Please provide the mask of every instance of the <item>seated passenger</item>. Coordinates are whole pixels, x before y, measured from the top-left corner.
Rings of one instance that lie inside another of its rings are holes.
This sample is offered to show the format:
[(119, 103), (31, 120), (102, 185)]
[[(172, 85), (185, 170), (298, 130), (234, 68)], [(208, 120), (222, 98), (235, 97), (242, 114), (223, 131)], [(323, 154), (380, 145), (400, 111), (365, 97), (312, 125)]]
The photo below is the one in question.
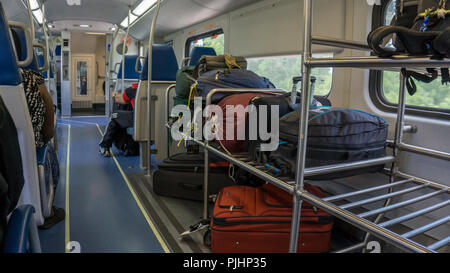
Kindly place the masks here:
[[(54, 126), (55, 122), (54, 117), (54, 105), (50, 94), (45, 85), (45, 81), (42, 75), (34, 71), (23, 69), (21, 71), (23, 79), (23, 84), (34, 133), (35, 137), (35, 144), (37, 148), (40, 148), (53, 138), (54, 134)], [(11, 31), (13, 36), (18, 56), (21, 56), (21, 48), (19, 36), (12, 28)]]
[[(41, 148), (51, 140), (54, 136), (54, 129), (55, 125), (54, 114), (54, 105), (50, 94), (45, 85), (45, 80), (41, 74), (32, 70), (26, 69), (21, 69), (24, 90), (34, 133), (36, 148)], [(65, 211), (64, 209), (53, 206), (50, 216), (45, 219), (44, 225), (40, 226), (41, 229), (48, 229), (65, 218)], [(51, 161), (54, 187), (57, 187), (59, 176), (59, 166), (55, 150), (49, 145), (49, 157)], [(18, 56), (21, 56), (21, 45), (19, 37), (16, 31), (11, 29), (12, 34)], [(49, 175), (46, 168), (46, 177)]]
[[(100, 153), (105, 157), (111, 156), (111, 148), (113, 143), (116, 142), (116, 147), (120, 138), (125, 138), (128, 136), (128, 140), (134, 142), (126, 133), (126, 129), (134, 126), (134, 115), (133, 111), (128, 111), (118, 110), (112, 116), (102, 140), (99, 145)], [(131, 85), (131, 87), (126, 89), (122, 94), (120, 94), (113, 90), (113, 97), (115, 102), (121, 105), (130, 105), (134, 111), (134, 104), (137, 91), (138, 83)], [(137, 151), (137, 147), (128, 147), (126, 143), (121, 147), (117, 148), (124, 150), (126, 155), (135, 155)], [(136, 146), (136, 143), (133, 143), (133, 146)]]

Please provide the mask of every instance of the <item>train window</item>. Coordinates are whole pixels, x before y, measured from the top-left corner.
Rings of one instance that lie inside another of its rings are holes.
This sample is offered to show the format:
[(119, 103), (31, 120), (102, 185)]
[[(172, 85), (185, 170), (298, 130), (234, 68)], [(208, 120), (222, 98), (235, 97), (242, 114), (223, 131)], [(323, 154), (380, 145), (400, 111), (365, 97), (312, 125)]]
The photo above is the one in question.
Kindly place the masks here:
[(200, 35), (189, 38), (186, 43), (186, 57), (188, 57), (192, 49), (199, 46), (204, 47), (210, 47), (214, 48), (218, 56), (224, 54), (224, 33), (222, 29), (219, 30), (217, 30)]
[[(301, 75), (301, 55), (290, 55), (288, 56), (276, 56), (266, 57), (248, 58), (248, 69), (256, 73), (261, 76), (267, 77), (278, 89), (291, 90), (292, 86), (292, 78)], [(320, 68), (318, 69), (314, 69), (312, 75), (317, 78), (315, 93), (317, 95), (328, 95), (331, 89), (332, 83), (332, 76), (333, 68)], [(332, 54), (315, 54), (314, 57), (332, 57)]]
[[(430, 83), (424, 83), (416, 81), (417, 91), (412, 97), (407, 93), (406, 98), (406, 102), (410, 111), (432, 116), (443, 114), (448, 115), (450, 112), (450, 88), (446, 85), (442, 85), (440, 76), (437, 79)], [(399, 84), (399, 72), (388, 71), (384, 71), (377, 74), (375, 78), (376, 97), (379, 102), (377, 104), (382, 106), (382, 108), (388, 108), (392, 111), (398, 102)], [(390, 25), (395, 15), (395, 5), (397, 0), (385, 1), (383, 8), (379, 12), (383, 15), (378, 25)]]

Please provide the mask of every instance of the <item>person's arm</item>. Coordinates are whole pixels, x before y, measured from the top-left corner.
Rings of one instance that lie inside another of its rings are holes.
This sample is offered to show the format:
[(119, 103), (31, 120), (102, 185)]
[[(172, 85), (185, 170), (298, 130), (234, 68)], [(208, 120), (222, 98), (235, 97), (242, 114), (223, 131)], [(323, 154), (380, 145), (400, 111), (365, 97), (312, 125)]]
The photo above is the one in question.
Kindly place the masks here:
[(46, 143), (54, 137), (54, 127), (55, 123), (54, 116), (55, 115), (54, 110), (54, 105), (51, 97), (45, 85), (39, 85), (39, 90), (42, 97), (44, 101), (45, 107), (45, 113), (44, 124), (42, 129), (42, 133), (44, 138), (44, 142)]

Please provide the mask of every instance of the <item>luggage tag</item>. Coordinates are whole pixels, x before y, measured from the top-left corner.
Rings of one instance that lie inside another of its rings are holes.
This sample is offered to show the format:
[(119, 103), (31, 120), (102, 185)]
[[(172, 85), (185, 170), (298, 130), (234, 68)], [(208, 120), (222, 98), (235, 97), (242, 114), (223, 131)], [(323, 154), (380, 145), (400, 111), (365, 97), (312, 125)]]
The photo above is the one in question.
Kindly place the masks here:
[(205, 229), (209, 228), (210, 225), (208, 224), (210, 223), (209, 219), (207, 220), (202, 220), (196, 224), (191, 226), (189, 230), (184, 232), (180, 234), (182, 240), (185, 236), (187, 236), (194, 233), (198, 232)]

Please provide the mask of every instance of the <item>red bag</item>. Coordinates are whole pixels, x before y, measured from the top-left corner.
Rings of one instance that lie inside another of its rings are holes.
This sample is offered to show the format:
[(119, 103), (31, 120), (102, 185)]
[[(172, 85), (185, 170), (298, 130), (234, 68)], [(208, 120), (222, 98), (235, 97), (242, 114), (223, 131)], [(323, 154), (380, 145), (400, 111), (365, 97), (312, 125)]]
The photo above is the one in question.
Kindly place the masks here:
[[(215, 205), (211, 222), (211, 249), (213, 253), (287, 253), (289, 249), (293, 197), (288, 193), (270, 184), (266, 184), (262, 187), (256, 188), (244, 186), (232, 186), (224, 188), (219, 194)], [(316, 208), (304, 201), (302, 205), (298, 246), (298, 253), (318, 253), (330, 251), (331, 232), (333, 224), (333, 219), (331, 215), (324, 211)], [(305, 190), (319, 197), (323, 197), (323, 193), (320, 188), (305, 184)]]
[[(271, 97), (277, 95), (273, 93), (266, 92), (262, 93), (242, 93), (228, 96), (221, 100), (217, 105), (222, 108), (223, 116), (223, 129), (218, 127), (218, 135), (222, 136), (223, 140), (215, 140), (218, 142), (227, 150), (232, 153), (239, 153), (243, 152), (244, 148), (244, 144), (245, 140), (238, 140), (238, 129), (242, 124), (245, 132), (246, 124), (247, 117), (248, 113), (244, 115), (234, 115), (234, 118), (227, 119), (227, 105), (234, 106), (242, 105), (244, 109), (249, 105), (252, 100), (257, 97)], [(232, 137), (226, 134), (228, 126), (234, 127), (234, 136), (230, 139)], [(247, 134), (245, 138), (248, 138)]]

